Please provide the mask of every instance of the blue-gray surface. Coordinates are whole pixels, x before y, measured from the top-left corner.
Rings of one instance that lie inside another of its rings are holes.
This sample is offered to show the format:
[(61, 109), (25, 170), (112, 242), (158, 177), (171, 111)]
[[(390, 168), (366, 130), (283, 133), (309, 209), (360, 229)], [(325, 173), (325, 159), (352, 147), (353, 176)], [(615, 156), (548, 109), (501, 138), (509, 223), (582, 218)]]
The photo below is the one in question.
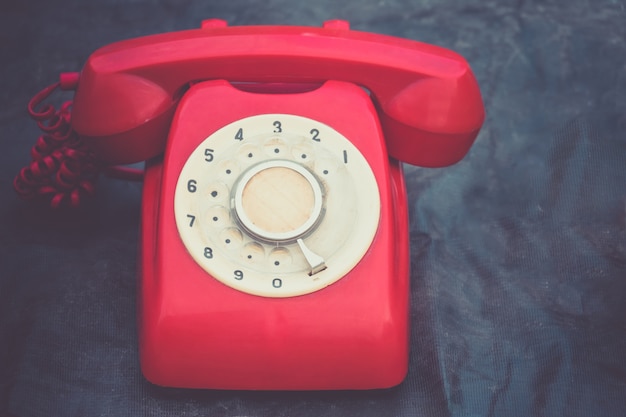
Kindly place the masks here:
[[(626, 416), (626, 34), (626, 3), (622, 0), (481, 1), (353, 0), (338, 1), (240, 0), (217, 1), (167, 0), (22, 0), (0, 4), (0, 123), (3, 147), (0, 162), (0, 415), (23, 417), (50, 416), (412, 416)], [(28, 150), (39, 132), (23, 111), (28, 99), (64, 71), (77, 71), (93, 49), (111, 42), (142, 35), (195, 27), (206, 17), (221, 17), (234, 25), (265, 24), (319, 25), (328, 18), (350, 19), (353, 29), (377, 32), (429, 42), (459, 51), (469, 60), (480, 83), (488, 116), (471, 154), (456, 166), (442, 169), (405, 168), (410, 199), (412, 254), (412, 349), (409, 376), (401, 386), (383, 391), (286, 393), (199, 391), (158, 388), (144, 381), (138, 367), (135, 315), (135, 273), (141, 185), (110, 180), (100, 181), (96, 205), (68, 219), (20, 202), (11, 192), (12, 177), (28, 158)]]

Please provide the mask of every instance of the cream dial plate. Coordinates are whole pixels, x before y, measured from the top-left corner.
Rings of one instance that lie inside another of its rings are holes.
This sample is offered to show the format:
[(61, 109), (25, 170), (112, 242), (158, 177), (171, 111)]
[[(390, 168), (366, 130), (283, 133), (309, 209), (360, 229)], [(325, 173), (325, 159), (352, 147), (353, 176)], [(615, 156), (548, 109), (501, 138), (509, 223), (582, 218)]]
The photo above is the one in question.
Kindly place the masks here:
[(306, 117), (283, 114), (263, 114), (242, 119), (225, 126), (209, 136), (191, 153), (180, 174), (175, 191), (174, 207), (177, 227), (183, 243), (194, 260), (214, 278), (231, 287), (247, 293), (269, 297), (287, 297), (307, 294), (321, 289), (339, 280), (355, 266), (368, 250), (377, 230), (380, 214), (380, 197), (373, 172), (360, 151), (345, 137), (329, 126)]

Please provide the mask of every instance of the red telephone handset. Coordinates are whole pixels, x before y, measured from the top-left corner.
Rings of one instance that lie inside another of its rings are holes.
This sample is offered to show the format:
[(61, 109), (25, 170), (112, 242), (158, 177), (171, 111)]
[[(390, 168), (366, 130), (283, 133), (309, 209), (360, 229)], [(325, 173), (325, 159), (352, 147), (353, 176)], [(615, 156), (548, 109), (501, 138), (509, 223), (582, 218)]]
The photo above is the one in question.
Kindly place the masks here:
[(145, 376), (156, 384), (181, 387), (231, 389), (366, 389), (391, 387), (402, 382), (408, 367), (409, 244), (407, 204), (401, 162), (433, 167), (454, 164), (466, 154), (483, 123), (484, 113), (479, 88), (466, 61), (454, 52), (417, 42), (349, 30), (347, 22), (330, 21), (321, 28), (297, 27), (228, 27), (220, 20), (205, 21), (202, 29), (146, 37), (112, 44), (93, 53), (81, 73), (73, 105), (72, 126), (101, 160), (115, 165), (148, 159), (144, 180), (139, 281), (139, 321), (141, 366)]
[(73, 126), (78, 133), (89, 140), (103, 160), (113, 163), (126, 163), (144, 160), (162, 152), (172, 116), (181, 95), (190, 82), (223, 78), (232, 82), (319, 82), (334, 80), (350, 82), (369, 89), (378, 110), (390, 155), (413, 165), (435, 167), (453, 164), (464, 156), (473, 142), (483, 122), (484, 112), (479, 88), (467, 62), (456, 53), (434, 46), (398, 38), (349, 30), (347, 23), (340, 21), (327, 22), (324, 28), (275, 26), (261, 27), (226, 27), (222, 20), (207, 20), (201, 29), (156, 35), (116, 43), (100, 49), (89, 58), (82, 72), (74, 103)]

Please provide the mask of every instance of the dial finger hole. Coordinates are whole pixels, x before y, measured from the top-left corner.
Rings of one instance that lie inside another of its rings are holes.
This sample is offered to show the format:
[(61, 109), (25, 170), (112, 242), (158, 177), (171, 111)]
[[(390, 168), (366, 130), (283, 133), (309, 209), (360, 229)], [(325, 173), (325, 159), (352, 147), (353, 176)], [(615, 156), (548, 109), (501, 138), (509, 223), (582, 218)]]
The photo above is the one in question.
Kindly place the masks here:
[(237, 177), (240, 171), (238, 164), (234, 160), (228, 159), (229, 160), (224, 160), (219, 163), (218, 171), (220, 178), (224, 180), (229, 182), (234, 181)]
[(206, 189), (206, 195), (209, 201), (214, 202), (212, 203), (223, 202), (228, 201), (229, 193), (229, 188), (223, 183), (214, 183), (209, 185)]
[(219, 228), (223, 228), (227, 226), (231, 223), (230, 211), (222, 206), (214, 206), (209, 209), (207, 213), (208, 220), (208, 224), (209, 224), (213, 227)]
[(293, 160), (302, 163), (312, 162), (314, 159), (314, 148), (311, 144), (307, 143), (301, 143), (292, 147), (291, 152)]
[(252, 144), (245, 144), (241, 146), (237, 152), (237, 156), (239, 160), (242, 164), (250, 164), (258, 162), (261, 159), (262, 153), (261, 149), (259, 147)]
[(220, 240), (225, 247), (230, 248), (236, 248), (240, 247), (243, 241), (243, 237), (241, 231), (235, 228), (229, 228), (222, 231), (219, 236)]
[(287, 154), (288, 146), (281, 138), (273, 137), (266, 141), (263, 146), (264, 151), (268, 156), (276, 158), (281, 157), (285, 157)]
[(315, 170), (314, 168), (315, 173), (319, 175), (322, 179), (331, 176), (336, 173), (339, 167), (338, 161), (328, 158), (323, 158), (315, 162)]
[(257, 262), (265, 258), (265, 251), (262, 245), (255, 242), (252, 242), (245, 245), (242, 250), (241, 254), (244, 260), (248, 262)]
[(280, 247), (272, 250), (269, 255), (268, 260), (271, 266), (279, 267), (284, 266), (290, 265), (292, 262), (292, 257), (290, 251), (286, 248)]

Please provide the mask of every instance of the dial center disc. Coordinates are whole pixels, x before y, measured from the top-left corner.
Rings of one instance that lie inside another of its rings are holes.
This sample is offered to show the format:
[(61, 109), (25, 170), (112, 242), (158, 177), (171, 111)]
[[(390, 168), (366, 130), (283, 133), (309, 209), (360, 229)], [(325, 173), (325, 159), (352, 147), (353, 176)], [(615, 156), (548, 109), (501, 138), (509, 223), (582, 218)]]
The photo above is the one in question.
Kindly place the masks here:
[(275, 241), (284, 241), (295, 240), (307, 232), (316, 224), (322, 213), (322, 191), (319, 183), (312, 173), (302, 166), (291, 161), (274, 160), (264, 162), (253, 167), (242, 176), (235, 188), (234, 199), (234, 211), (242, 226), (254, 236), (264, 240)]

